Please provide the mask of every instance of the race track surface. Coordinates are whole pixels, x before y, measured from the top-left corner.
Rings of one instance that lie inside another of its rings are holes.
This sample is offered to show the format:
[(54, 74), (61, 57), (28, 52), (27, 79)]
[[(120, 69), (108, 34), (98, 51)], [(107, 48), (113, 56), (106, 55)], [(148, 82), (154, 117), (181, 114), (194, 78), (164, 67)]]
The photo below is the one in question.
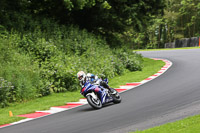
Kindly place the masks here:
[(86, 105), (76, 108), (52, 115), (30, 121), (23, 123), (11, 126), (0, 129), (0, 133), (89, 133), (112, 132), (126, 132), (133, 131), (138, 129), (140, 130), (172, 121), (191, 115), (196, 114), (200, 109), (200, 107), (198, 111), (198, 105), (200, 105), (200, 49), (194, 49), (190, 50), (180, 50), (158, 51), (147, 51), (141, 52), (145, 57), (160, 58), (167, 59), (173, 62), (173, 66), (169, 70), (159, 77), (145, 84), (128, 91), (121, 93), (122, 99), (122, 103), (114, 105), (115, 104), (108, 105), (103, 108), (99, 110), (94, 110), (88, 105)]

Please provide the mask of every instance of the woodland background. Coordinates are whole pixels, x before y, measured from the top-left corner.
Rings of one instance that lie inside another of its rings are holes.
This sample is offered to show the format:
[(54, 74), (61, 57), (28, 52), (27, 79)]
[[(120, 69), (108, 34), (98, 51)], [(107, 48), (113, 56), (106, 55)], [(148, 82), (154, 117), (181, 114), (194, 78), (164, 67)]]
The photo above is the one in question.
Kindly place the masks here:
[(31, 99), (59, 92), (79, 90), (79, 86), (76, 77), (76, 73), (81, 70), (97, 74), (100, 76), (111, 78), (115, 76), (120, 75), (128, 71), (141, 71), (143, 66), (142, 64), (143, 60), (142, 56), (132, 51), (136, 49), (163, 48), (165, 43), (172, 42), (177, 39), (199, 36), (200, 24), (200, 4), (199, 0), (106, 0), (28, 0), (0, 0), (0, 53), (0, 103), (2, 108), (13, 102), (24, 102)]

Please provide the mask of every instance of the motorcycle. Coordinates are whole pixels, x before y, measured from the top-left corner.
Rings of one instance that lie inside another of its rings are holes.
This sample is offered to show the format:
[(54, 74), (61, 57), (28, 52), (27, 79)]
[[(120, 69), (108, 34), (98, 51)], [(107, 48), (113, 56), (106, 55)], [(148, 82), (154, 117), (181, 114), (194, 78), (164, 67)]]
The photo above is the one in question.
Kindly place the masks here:
[[(113, 102), (114, 103), (120, 103), (121, 101), (121, 97), (118, 92), (114, 89), (113, 88), (107, 89), (101, 86), (92, 84), (89, 82), (87, 82), (83, 85), (85, 86), (81, 89), (81, 93), (86, 99), (87, 97), (87, 100), (90, 106), (91, 106), (95, 109), (99, 109), (103, 107), (101, 106), (107, 103)], [(107, 78), (105, 81), (107, 81), (108, 84)]]

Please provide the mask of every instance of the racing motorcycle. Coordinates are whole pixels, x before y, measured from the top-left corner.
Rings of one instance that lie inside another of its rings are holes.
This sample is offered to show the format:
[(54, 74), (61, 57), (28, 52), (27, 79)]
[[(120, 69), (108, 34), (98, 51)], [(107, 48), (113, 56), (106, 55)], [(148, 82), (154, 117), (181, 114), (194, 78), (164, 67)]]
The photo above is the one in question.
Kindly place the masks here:
[(92, 84), (89, 82), (87, 82), (83, 85), (85, 86), (81, 89), (81, 93), (86, 99), (87, 97), (87, 100), (90, 106), (91, 106), (95, 109), (99, 109), (103, 107), (101, 106), (107, 103), (113, 102), (114, 103), (120, 103), (121, 101), (121, 97), (118, 92), (114, 89), (113, 88), (107, 89), (101, 86)]

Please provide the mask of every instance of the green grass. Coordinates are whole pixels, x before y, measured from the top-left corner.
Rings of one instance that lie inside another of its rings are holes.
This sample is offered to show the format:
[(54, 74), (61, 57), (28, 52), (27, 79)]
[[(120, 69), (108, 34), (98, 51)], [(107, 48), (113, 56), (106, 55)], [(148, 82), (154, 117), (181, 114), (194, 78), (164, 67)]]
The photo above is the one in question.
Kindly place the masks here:
[[(5, 108), (0, 109), (0, 125), (1, 125), (14, 122), (15, 121), (17, 121), (24, 118), (18, 117), (16, 116), (22, 114), (32, 113), (39, 110), (48, 110), (50, 107), (55, 106), (63, 105), (68, 102), (73, 102), (77, 101), (81, 98), (84, 97), (78, 92), (80, 91), (76, 91), (74, 92), (58, 93), (54, 93), (48, 96), (43, 97), (39, 98), (26, 102), (22, 103), (18, 103), (10, 104), (10, 106)], [(156, 73), (165, 63), (161, 61), (157, 61), (150, 59), (144, 58), (144, 66), (142, 71), (130, 72), (126, 73), (125, 75), (119, 76), (112, 79), (110, 79), (110, 81), (109, 85), (112, 87), (118, 88), (119, 86), (129, 82), (137, 82), (141, 81), (146, 78)], [(12, 112), (14, 116), (13, 117), (9, 117), (9, 111), (13, 111)]]
[(152, 128), (142, 131), (137, 131), (134, 133), (199, 133), (200, 131), (200, 115), (196, 115), (196, 116), (189, 117), (182, 120), (181, 120), (174, 122), (166, 124)]
[[(75, 92), (58, 93), (54, 93), (48, 96), (43, 97), (39, 98), (26, 102), (22, 103), (18, 103), (12, 104), (8, 107), (0, 109), (0, 125), (6, 124), (9, 123), (20, 120), (25, 118), (17, 117), (17, 115), (23, 114), (32, 113), (36, 111), (43, 110), (47, 110), (51, 107), (54, 106), (58, 106), (63, 105), (68, 102), (73, 102), (77, 101), (84, 96), (80, 95), (79, 91), (77, 91)], [(9, 111), (13, 111), (12, 112), (14, 116), (15, 117), (9, 117)]]
[(200, 47), (184, 47), (180, 48), (168, 48), (154, 49), (143, 49), (133, 50), (136, 51), (153, 51), (166, 50), (177, 50), (190, 49), (199, 49)]

